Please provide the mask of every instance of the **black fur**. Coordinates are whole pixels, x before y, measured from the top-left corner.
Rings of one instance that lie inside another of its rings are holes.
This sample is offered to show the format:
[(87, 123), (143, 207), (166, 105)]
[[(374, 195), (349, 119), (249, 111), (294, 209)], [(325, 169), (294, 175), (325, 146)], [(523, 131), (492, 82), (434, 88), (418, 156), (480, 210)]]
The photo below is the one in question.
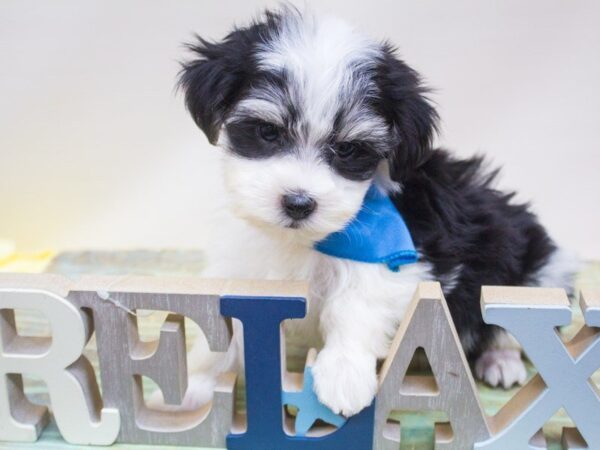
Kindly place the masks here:
[(494, 189), (493, 183), (498, 171), (486, 172), (480, 157), (464, 160), (453, 159), (445, 150), (432, 148), (432, 141), (437, 131), (438, 115), (426, 97), (427, 89), (423, 87), (419, 75), (401, 61), (395, 58), (391, 47), (385, 46), (385, 56), (379, 66), (377, 78), (382, 94), (376, 103), (382, 114), (390, 120), (400, 137), (398, 148), (391, 153), (390, 164), (391, 178), (402, 183), (402, 193), (391, 197), (406, 221), (423, 260), (432, 264), (435, 278), (443, 280), (457, 274), (456, 287), (447, 293), (448, 305), (457, 329), (468, 345), (465, 349), (472, 359), (488, 347), (497, 328), (484, 324), (479, 307), (481, 285), (525, 285), (535, 283), (535, 275), (547, 262), (556, 247), (527, 205), (510, 203), (515, 194), (505, 194)]
[[(345, 178), (356, 181), (363, 181), (371, 179), (379, 163), (384, 157), (374, 144), (367, 141), (359, 141), (361, 142), (337, 143), (333, 142), (328, 146), (325, 147), (324, 158), (331, 166), (335, 171)], [(338, 150), (344, 145), (350, 145), (353, 150), (347, 154), (343, 154)]]
[(218, 43), (210, 42), (198, 36), (195, 43), (190, 43), (185, 46), (194, 54), (195, 58), (182, 64), (179, 80), (179, 87), (184, 91), (186, 106), (199, 128), (205, 133), (210, 143), (215, 144), (218, 138), (219, 131), (230, 108), (240, 100), (247, 89), (259, 76), (255, 55), (258, 44), (269, 40), (272, 33), (277, 32), (279, 19), (278, 15), (267, 12), (264, 21), (255, 23), (248, 27), (236, 29)]
[(390, 168), (392, 179), (401, 182), (405, 175), (419, 166), (431, 148), (432, 142), (437, 131), (439, 116), (427, 98), (428, 89), (424, 87), (418, 74), (402, 61), (394, 56), (394, 49), (388, 44), (383, 44), (383, 56), (379, 62), (375, 78), (381, 94), (373, 100), (374, 106), (391, 124), (393, 133), (398, 137), (398, 143), (390, 155)]
[(454, 289), (449, 292), (446, 297), (456, 327), (463, 338), (468, 333), (475, 346), (466, 349), (472, 358), (485, 349), (494, 335), (494, 328), (483, 323), (479, 305), (481, 285), (526, 285), (535, 282), (535, 275), (555, 250), (555, 246), (526, 204), (514, 204), (510, 202), (514, 194), (505, 194), (494, 189), (492, 185), (498, 171), (486, 174), (481, 157), (458, 161), (443, 150), (432, 150), (419, 168), (404, 176), (404, 186), (401, 194), (393, 196), (393, 200), (406, 221), (416, 245), (425, 260), (432, 264), (436, 278), (443, 280), (450, 275), (458, 265), (462, 267)]

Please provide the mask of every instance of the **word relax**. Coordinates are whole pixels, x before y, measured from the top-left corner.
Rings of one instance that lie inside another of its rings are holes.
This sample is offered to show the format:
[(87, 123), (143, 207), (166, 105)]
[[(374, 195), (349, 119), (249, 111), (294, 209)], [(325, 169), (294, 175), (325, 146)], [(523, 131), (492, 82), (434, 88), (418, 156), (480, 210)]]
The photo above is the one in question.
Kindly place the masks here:
[[(572, 321), (568, 296), (560, 289), (483, 287), (481, 304), (485, 322), (505, 328), (518, 340), (539, 372), (493, 418), (485, 416), (462, 348), (438, 283), (421, 283), (381, 369), (379, 392), (372, 405), (347, 421), (333, 414), (315, 400), (309, 368), (297, 386), (283, 381), (291, 376), (282, 369), (283, 344), (281, 329), (283, 320), (304, 318), (306, 287), (303, 283), (255, 282), (191, 279), (83, 277), (75, 281), (52, 275), (0, 275), (0, 441), (36, 441), (47, 422), (47, 408), (30, 403), (23, 392), (22, 374), (40, 378), (46, 383), (57, 426), (66, 441), (77, 444), (108, 445), (114, 443), (189, 445), (237, 450), (370, 450), (390, 450), (399, 448), (400, 424), (388, 421), (391, 411), (445, 411), (449, 423), (435, 424), (436, 449), (491, 450), (546, 448), (540, 429), (559, 408), (564, 408), (578, 427), (563, 429), (563, 449), (587, 448), (600, 450), (600, 398), (590, 378), (600, 365), (600, 293), (588, 291), (581, 294), (581, 305), (586, 323), (573, 340), (564, 344), (555, 329)], [(234, 409), (235, 374), (224, 374), (215, 388), (213, 401), (197, 411), (178, 410), (187, 388), (184, 315), (200, 325), (212, 351), (225, 352), (231, 339), (230, 318), (241, 320), (244, 332), (247, 415), (238, 418)], [(48, 320), (53, 334), (48, 338), (20, 336), (15, 323), (14, 309), (39, 310)], [(170, 311), (156, 342), (140, 341), (135, 314), (137, 309)], [(141, 376), (151, 377), (158, 385), (170, 410), (149, 408), (144, 401)], [(416, 349), (424, 349), (435, 377), (405, 376)], [(90, 362), (81, 353), (95, 330), (102, 395)], [(295, 428), (283, 408), (283, 403), (298, 406)], [(318, 418), (338, 427), (310, 428)]]

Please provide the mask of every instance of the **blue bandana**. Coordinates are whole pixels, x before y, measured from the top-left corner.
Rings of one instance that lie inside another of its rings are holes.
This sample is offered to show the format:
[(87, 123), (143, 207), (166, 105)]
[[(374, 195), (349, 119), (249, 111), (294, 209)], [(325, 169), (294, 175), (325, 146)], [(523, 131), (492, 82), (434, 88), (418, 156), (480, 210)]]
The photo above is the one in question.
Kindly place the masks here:
[(332, 256), (361, 262), (386, 264), (393, 271), (398, 271), (401, 265), (417, 262), (418, 257), (412, 238), (404, 220), (388, 196), (379, 191), (375, 186), (371, 186), (356, 217), (342, 230), (331, 234), (315, 244), (315, 249), (322, 253)]

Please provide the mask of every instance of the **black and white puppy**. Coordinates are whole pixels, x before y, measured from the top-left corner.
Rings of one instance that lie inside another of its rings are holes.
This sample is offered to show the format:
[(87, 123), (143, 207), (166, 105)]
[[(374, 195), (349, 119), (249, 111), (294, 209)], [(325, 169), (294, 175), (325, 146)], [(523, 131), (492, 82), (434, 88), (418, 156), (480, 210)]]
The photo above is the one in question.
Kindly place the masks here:
[[(504, 331), (484, 324), (479, 305), (481, 285), (547, 285), (570, 288), (575, 265), (560, 251), (525, 205), (511, 203), (511, 196), (491, 187), (496, 172), (486, 173), (479, 158), (460, 160), (431, 145), (439, 119), (418, 74), (396, 56), (391, 45), (372, 40), (336, 18), (318, 17), (286, 7), (279, 11), (266, 13), (261, 19), (244, 28), (237, 28), (217, 44), (200, 39), (189, 47), (195, 56), (183, 66), (180, 82), (189, 112), (211, 143), (223, 147), (224, 178), (234, 212), (248, 224), (245, 229), (221, 237), (231, 252), (221, 250), (210, 272), (210, 276), (310, 280), (309, 310), (307, 320), (293, 322), (287, 331), (299, 334), (310, 346), (324, 342), (314, 367), (315, 390), (320, 400), (336, 412), (352, 416), (371, 402), (377, 390), (376, 363), (384, 357), (419, 280), (440, 280), (466, 353), (475, 364), (476, 375), (490, 384), (508, 387), (525, 381), (526, 374), (519, 349)], [(420, 261), (393, 273), (385, 266), (329, 257), (314, 250), (313, 243), (342, 228), (358, 213), (366, 192), (372, 183), (388, 193), (406, 221), (420, 255)], [(239, 365), (240, 345), (236, 338), (226, 358), (208, 361), (198, 347), (193, 353), (196, 370), (185, 403), (191, 408), (209, 400), (217, 373)]]

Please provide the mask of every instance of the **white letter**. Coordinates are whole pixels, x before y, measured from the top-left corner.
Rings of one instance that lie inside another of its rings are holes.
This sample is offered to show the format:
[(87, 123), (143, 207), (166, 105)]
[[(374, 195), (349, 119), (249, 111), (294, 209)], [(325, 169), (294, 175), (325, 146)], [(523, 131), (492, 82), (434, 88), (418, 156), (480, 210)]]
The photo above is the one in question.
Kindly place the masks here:
[[(117, 437), (120, 426), (119, 410), (105, 408), (98, 411), (99, 394), (90, 363), (81, 353), (92, 331), (80, 310), (64, 298), (47, 291), (20, 289), (0, 289), (0, 440), (36, 441), (45, 423), (46, 408), (32, 406), (23, 396), (20, 374), (26, 374), (41, 378), (47, 385), (58, 428), (66, 441), (77, 444), (110, 445)], [(37, 310), (43, 313), (48, 320), (52, 330), (52, 338), (40, 338), (17, 336), (12, 308)]]

